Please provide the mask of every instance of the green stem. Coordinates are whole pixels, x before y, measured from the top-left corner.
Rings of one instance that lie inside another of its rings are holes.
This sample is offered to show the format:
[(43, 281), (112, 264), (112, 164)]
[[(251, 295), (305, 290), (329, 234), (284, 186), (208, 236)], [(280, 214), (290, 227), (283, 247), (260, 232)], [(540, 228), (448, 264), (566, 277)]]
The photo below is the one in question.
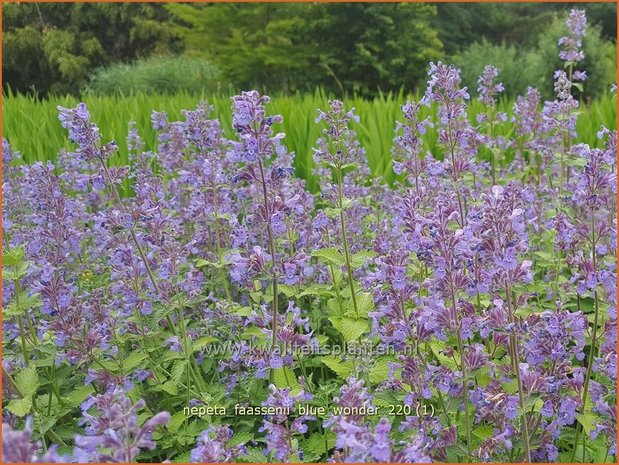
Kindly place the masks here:
[(464, 353), (462, 340), (460, 334), (460, 330), (458, 327), (457, 332), (457, 337), (458, 349), (460, 353), (460, 362), (463, 380), (463, 397), (465, 421), (465, 425), (467, 441), (467, 452), (469, 459), (466, 461), (470, 461), (470, 457), (472, 456), (472, 452), (471, 445), (472, 447), (471, 429), (469, 409), (468, 402), (469, 402), (468, 383), (466, 365), (464, 358)]
[[(213, 180), (212, 184), (213, 198), (213, 202), (215, 215), (215, 219), (216, 245), (218, 263), (221, 259), (221, 235), (219, 223), (219, 206), (218, 191), (215, 183)], [(228, 280), (224, 268), (219, 268), (221, 277), (223, 284), (225, 293), (228, 300), (231, 300), (231, 295)]]
[(353, 278), (352, 269), (350, 262), (350, 256), (344, 215), (343, 204), (342, 168), (338, 165), (337, 171), (338, 179), (338, 201), (342, 242), (347, 273), (355, 315), (358, 315), (358, 310), (355, 290)]
[[(585, 412), (588, 395), (589, 386), (592, 374), (598, 336), (599, 316), (599, 299), (597, 289), (594, 292), (594, 316), (593, 327), (591, 335), (591, 344), (587, 367), (583, 388), (581, 412)], [(592, 255), (593, 271), (597, 272), (597, 261), (595, 229), (596, 226), (594, 210), (591, 210), (591, 224), (592, 236), (591, 240), (592, 246)], [(574, 448), (572, 452), (572, 462), (575, 456), (581, 430), (580, 423), (576, 426), (576, 434), (574, 444)], [(586, 434), (583, 438), (583, 449), (586, 439)]]
[[(460, 364), (462, 373), (463, 399), (465, 418), (465, 425), (467, 441), (468, 461), (472, 455), (472, 448), (471, 427), (468, 402), (469, 403), (468, 383), (466, 365), (464, 358), (464, 350), (460, 330), (460, 324), (456, 330), (458, 348), (460, 355)], [(453, 282), (453, 278), (450, 271), (449, 283), (451, 292), (452, 308), (455, 315), (457, 315), (456, 300), (455, 292)]]
[[(512, 356), (512, 366), (517, 382), (519, 401), (519, 405), (522, 412), (522, 425), (524, 440), (524, 445), (525, 461), (531, 463), (530, 447), (528, 426), (527, 413), (525, 410), (525, 403), (519, 364), (519, 357), (518, 342), (513, 328), (510, 335), (510, 345)], [(512, 325), (515, 321), (514, 314), (512, 307), (510, 288), (506, 284), (506, 298), (508, 307), (509, 321)]]
[(277, 344), (278, 294), (277, 261), (276, 256), (274, 236), (269, 218), (269, 213), (268, 196), (266, 182), (262, 160), (259, 159), (259, 167), (260, 171), (264, 205), (265, 209), (265, 220), (267, 224), (267, 230), (272, 266), (272, 286), (273, 290), (272, 305), (272, 347), (274, 348)]

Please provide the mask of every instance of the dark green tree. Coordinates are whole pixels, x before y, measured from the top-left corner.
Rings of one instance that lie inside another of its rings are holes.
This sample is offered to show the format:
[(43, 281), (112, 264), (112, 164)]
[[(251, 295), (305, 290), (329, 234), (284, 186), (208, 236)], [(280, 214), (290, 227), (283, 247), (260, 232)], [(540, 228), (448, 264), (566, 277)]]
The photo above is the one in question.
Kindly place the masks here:
[(439, 37), (444, 44), (446, 53), (452, 55), (468, 47), (473, 43), (485, 40), (493, 44), (499, 44), (505, 42), (506, 46), (531, 47), (535, 46), (539, 35), (545, 32), (548, 26), (556, 15), (565, 17), (571, 8), (585, 9), (589, 24), (600, 24), (602, 37), (607, 40), (616, 38), (616, 3), (510, 3), (492, 2), (490, 3), (436, 3), (437, 15), (434, 24), (439, 32)]
[(77, 93), (87, 81), (88, 77), (96, 68), (114, 62), (128, 61), (155, 53), (179, 50), (182, 44), (174, 35), (167, 20), (169, 14), (160, 4), (115, 3), (8, 3), (3, 6), (3, 87), (10, 86), (13, 91), (28, 92), (44, 95), (50, 92), (59, 93)]
[(421, 3), (324, 3), (314, 5), (310, 12), (309, 41), (312, 37), (317, 42), (319, 53), (316, 63), (326, 72), (321, 82), (333, 89), (332, 79), (340, 90), (354, 91), (363, 94), (372, 94), (379, 89), (386, 91), (402, 88), (412, 91), (425, 81), (429, 61), (438, 59), (443, 55), (442, 44), (438, 38), (438, 33), (430, 24), (437, 11), (434, 6)]
[(221, 70), (224, 77), (234, 86), (241, 88), (281, 89), (285, 91), (305, 90), (313, 84), (312, 76), (308, 75), (311, 69), (312, 60), (316, 52), (316, 44), (302, 41), (304, 31), (308, 26), (302, 11), (307, 10), (307, 5), (298, 4), (250, 3), (222, 3), (220, 4), (168, 4), (167, 8), (179, 22), (176, 31), (184, 39), (188, 53), (205, 57), (212, 62)]
[(425, 4), (389, 3), (321, 3), (309, 4), (265, 3), (233, 4), (170, 4), (166, 7), (179, 21), (178, 33), (183, 37), (188, 51), (202, 55), (212, 61), (235, 86), (287, 91), (306, 90), (319, 86), (336, 93), (354, 92), (372, 96), (377, 90), (413, 89), (425, 75), (428, 61), (441, 56), (442, 48), (437, 33), (430, 24), (436, 8)]

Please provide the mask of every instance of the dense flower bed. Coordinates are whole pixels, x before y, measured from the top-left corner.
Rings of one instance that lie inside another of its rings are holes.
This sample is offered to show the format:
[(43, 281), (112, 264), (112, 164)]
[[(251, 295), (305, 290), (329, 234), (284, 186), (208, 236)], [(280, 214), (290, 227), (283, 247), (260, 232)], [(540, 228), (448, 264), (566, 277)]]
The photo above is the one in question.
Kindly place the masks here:
[[(494, 131), (511, 117), (495, 109), (502, 88), (497, 69), (488, 65), (479, 80), (478, 97), (487, 109), (473, 126), (467, 118), (468, 89), (461, 87), (459, 70), (443, 63), (430, 64), (428, 87), (422, 101), (403, 104), (392, 151), (397, 181), (391, 186), (372, 176), (354, 128), (360, 117), (340, 101), (331, 101), (315, 120), (325, 129), (314, 147), (315, 170), (322, 183), (318, 195), (307, 191), (303, 180), (295, 177), (278, 115), (268, 115), (268, 98), (252, 90), (232, 98), (234, 140), (225, 138), (207, 103), (184, 113), (185, 121), (171, 122), (164, 113), (152, 112), (152, 123), (160, 137), (156, 153), (145, 150), (135, 127), (130, 133), (131, 167), (108, 163), (118, 149), (99, 132), (85, 104), (59, 110), (59, 117), (76, 149), (58, 154), (56, 163), (19, 164), (19, 154), (3, 141), (3, 462), (248, 461), (420, 462), (443, 461), (606, 461), (616, 457), (616, 121), (600, 128), (598, 147), (580, 144), (575, 129), (579, 103), (571, 94), (587, 77), (578, 70), (586, 21), (582, 12), (574, 10), (567, 21), (570, 33), (558, 43), (567, 66), (555, 74), (556, 100), (543, 103), (533, 87), (514, 104), (512, 136), (496, 137)], [(441, 153), (423, 154), (422, 141), (427, 127), (437, 127)], [(439, 108), (436, 120), (418, 118), (420, 106), (433, 104)]]

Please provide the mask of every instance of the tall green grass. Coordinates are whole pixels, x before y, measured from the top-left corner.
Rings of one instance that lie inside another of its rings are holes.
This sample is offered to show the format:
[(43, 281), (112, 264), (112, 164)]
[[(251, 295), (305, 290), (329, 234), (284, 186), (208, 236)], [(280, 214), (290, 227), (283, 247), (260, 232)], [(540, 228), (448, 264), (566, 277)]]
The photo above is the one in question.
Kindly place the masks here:
[[(125, 96), (109, 96), (87, 95), (80, 99), (87, 104), (94, 120), (100, 127), (104, 141), (114, 139), (121, 148), (113, 163), (127, 163), (126, 139), (129, 121), (135, 121), (148, 150), (156, 150), (157, 145), (156, 134), (150, 124), (150, 114), (154, 110), (167, 112), (171, 120), (182, 120), (181, 109), (194, 109), (202, 98), (214, 106), (214, 116), (219, 118), (228, 135), (232, 137), (230, 97), (220, 95), (208, 96), (181, 92), (172, 95), (139, 93)], [(29, 96), (8, 94), (3, 97), (3, 112), (2, 133), (27, 162), (54, 160), (59, 149), (72, 149), (71, 145), (57, 118), (57, 105), (71, 107), (78, 103), (78, 99), (73, 97), (56, 97), (41, 101)], [(326, 108), (328, 97), (319, 92), (289, 96), (274, 96), (269, 105), (269, 113), (283, 115), (284, 121), (276, 130), (286, 133), (285, 142), (289, 150), (294, 151), (296, 174), (310, 181), (310, 187), (315, 187), (315, 181), (311, 177), (313, 147), (317, 138), (321, 136), (321, 126), (314, 123), (317, 108)], [(395, 121), (401, 119), (400, 107), (408, 97), (400, 93), (380, 95), (371, 101), (353, 97), (346, 100), (346, 105), (355, 107), (362, 121), (355, 126), (361, 141), (367, 152), (368, 162), (374, 174), (390, 176), (392, 139), (394, 135)], [(580, 142), (598, 146), (596, 135), (602, 124), (610, 128), (616, 128), (616, 96), (607, 96), (581, 107), (577, 127)], [(429, 128), (424, 148), (435, 155), (440, 155), (436, 143), (436, 129)], [(469, 114), (473, 122), (484, 106), (473, 98), (469, 103)], [(500, 109), (511, 114), (513, 100), (504, 100), (499, 103)], [(508, 135), (513, 128), (509, 122), (502, 127), (502, 135)], [(435, 108), (424, 108), (424, 116), (435, 112)]]

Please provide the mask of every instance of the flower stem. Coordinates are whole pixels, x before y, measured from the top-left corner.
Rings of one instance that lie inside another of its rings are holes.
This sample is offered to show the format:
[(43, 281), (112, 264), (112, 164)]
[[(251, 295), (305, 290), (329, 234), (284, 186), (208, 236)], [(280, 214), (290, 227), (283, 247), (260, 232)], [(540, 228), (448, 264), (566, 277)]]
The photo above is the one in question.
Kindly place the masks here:
[[(519, 401), (519, 405), (522, 412), (522, 425), (524, 440), (524, 444), (525, 462), (531, 463), (529, 431), (528, 430), (528, 422), (525, 407), (524, 395), (520, 371), (518, 340), (513, 328), (510, 334), (510, 347), (512, 355), (512, 366), (517, 382)], [(511, 294), (509, 286), (506, 284), (506, 298), (508, 306), (509, 322), (513, 325), (515, 321), (511, 300)]]
[[(599, 316), (599, 299), (597, 290), (594, 290), (594, 318), (591, 336), (591, 344), (585, 377), (583, 385), (582, 404), (582, 413), (585, 413), (586, 405), (588, 394), (589, 386), (592, 374), (598, 336)], [(595, 230), (596, 225), (594, 212), (592, 209), (591, 214), (591, 224), (592, 236), (591, 240), (592, 246), (592, 255), (593, 273), (597, 272), (597, 260)], [(572, 451), (572, 462), (575, 456), (580, 434), (582, 427), (578, 422), (574, 443), (574, 447)], [(583, 451), (586, 438), (586, 434), (583, 438)]]
[(260, 171), (261, 180), (266, 223), (271, 257), (272, 268), (271, 272), (272, 276), (272, 289), (273, 293), (272, 300), (272, 321), (271, 325), (272, 333), (272, 348), (275, 348), (277, 344), (278, 304), (278, 288), (277, 265), (274, 237), (270, 221), (267, 187), (262, 160), (258, 159), (258, 163)]
[(356, 298), (351, 264), (350, 261), (350, 256), (345, 221), (343, 205), (342, 167), (338, 165), (337, 171), (338, 183), (338, 202), (343, 249), (348, 278), (355, 315), (358, 315), (358, 310)]

